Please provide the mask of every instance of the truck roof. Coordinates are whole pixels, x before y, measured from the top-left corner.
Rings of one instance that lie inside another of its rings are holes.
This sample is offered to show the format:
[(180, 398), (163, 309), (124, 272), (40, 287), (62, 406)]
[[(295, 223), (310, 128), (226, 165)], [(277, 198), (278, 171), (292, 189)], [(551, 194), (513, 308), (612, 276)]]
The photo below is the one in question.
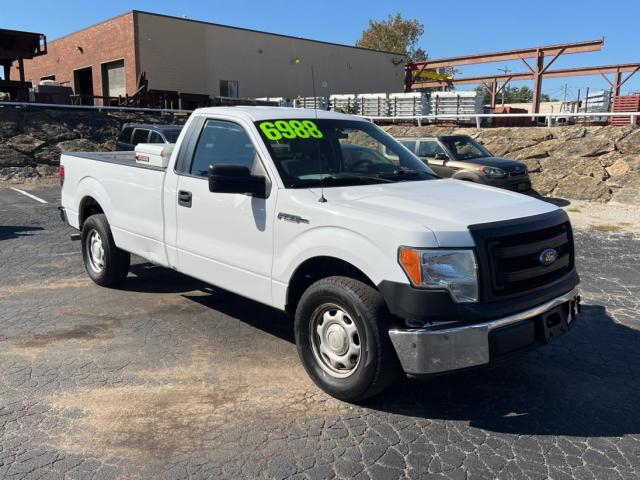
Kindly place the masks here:
[(234, 106), (230, 107), (215, 107), (201, 108), (194, 111), (193, 115), (202, 115), (225, 114), (244, 117), (252, 121), (287, 118), (313, 119), (311, 118), (369, 121), (361, 117), (331, 111), (285, 107), (259, 106)]

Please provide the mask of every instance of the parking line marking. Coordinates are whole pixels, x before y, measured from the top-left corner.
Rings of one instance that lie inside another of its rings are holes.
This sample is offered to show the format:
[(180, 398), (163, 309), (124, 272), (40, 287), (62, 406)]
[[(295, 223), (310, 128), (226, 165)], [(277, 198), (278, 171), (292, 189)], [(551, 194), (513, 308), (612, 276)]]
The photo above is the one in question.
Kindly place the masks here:
[(48, 204), (49, 203), (45, 200), (29, 193), (22, 190), (16, 188), (10, 187), (12, 191), (13, 190), (24, 195), (37, 201), (44, 204)]

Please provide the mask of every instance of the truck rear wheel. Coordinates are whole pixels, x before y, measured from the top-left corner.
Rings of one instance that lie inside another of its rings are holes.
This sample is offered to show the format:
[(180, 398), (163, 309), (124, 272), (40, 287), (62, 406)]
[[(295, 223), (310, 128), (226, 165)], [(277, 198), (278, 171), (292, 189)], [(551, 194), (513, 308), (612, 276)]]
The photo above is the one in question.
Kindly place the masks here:
[(96, 284), (106, 287), (114, 286), (126, 279), (130, 265), (130, 254), (116, 247), (108, 222), (104, 214), (96, 214), (89, 217), (84, 223), (81, 236), (83, 257), (85, 268), (89, 276)]
[(361, 401), (382, 391), (397, 378), (399, 369), (398, 362), (388, 335), (390, 317), (380, 293), (374, 288), (360, 281), (345, 277), (328, 277), (314, 283), (305, 291), (296, 309), (295, 322), (295, 334), (298, 353), (305, 369), (315, 383), (328, 394), (345, 401)]

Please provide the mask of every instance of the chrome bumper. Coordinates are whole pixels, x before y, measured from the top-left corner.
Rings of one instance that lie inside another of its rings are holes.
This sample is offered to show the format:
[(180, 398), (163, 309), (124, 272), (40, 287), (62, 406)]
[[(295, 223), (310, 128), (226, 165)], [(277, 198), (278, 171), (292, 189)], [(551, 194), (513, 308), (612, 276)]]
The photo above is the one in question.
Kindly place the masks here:
[(412, 375), (427, 375), (489, 364), (491, 359), (489, 341), (489, 335), (495, 329), (516, 324), (540, 315), (569, 302), (568, 314), (564, 320), (569, 327), (576, 318), (579, 305), (579, 289), (575, 289), (533, 308), (502, 318), (481, 323), (459, 326), (450, 328), (434, 326), (418, 329), (390, 329), (389, 334), (405, 373)]

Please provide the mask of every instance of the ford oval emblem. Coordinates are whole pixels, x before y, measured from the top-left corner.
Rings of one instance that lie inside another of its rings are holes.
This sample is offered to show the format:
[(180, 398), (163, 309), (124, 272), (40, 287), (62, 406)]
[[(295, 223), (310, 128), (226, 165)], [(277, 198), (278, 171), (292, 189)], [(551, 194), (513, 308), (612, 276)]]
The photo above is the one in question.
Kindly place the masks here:
[(558, 251), (552, 248), (548, 248), (539, 253), (538, 259), (541, 265), (546, 266), (553, 264), (558, 258)]

